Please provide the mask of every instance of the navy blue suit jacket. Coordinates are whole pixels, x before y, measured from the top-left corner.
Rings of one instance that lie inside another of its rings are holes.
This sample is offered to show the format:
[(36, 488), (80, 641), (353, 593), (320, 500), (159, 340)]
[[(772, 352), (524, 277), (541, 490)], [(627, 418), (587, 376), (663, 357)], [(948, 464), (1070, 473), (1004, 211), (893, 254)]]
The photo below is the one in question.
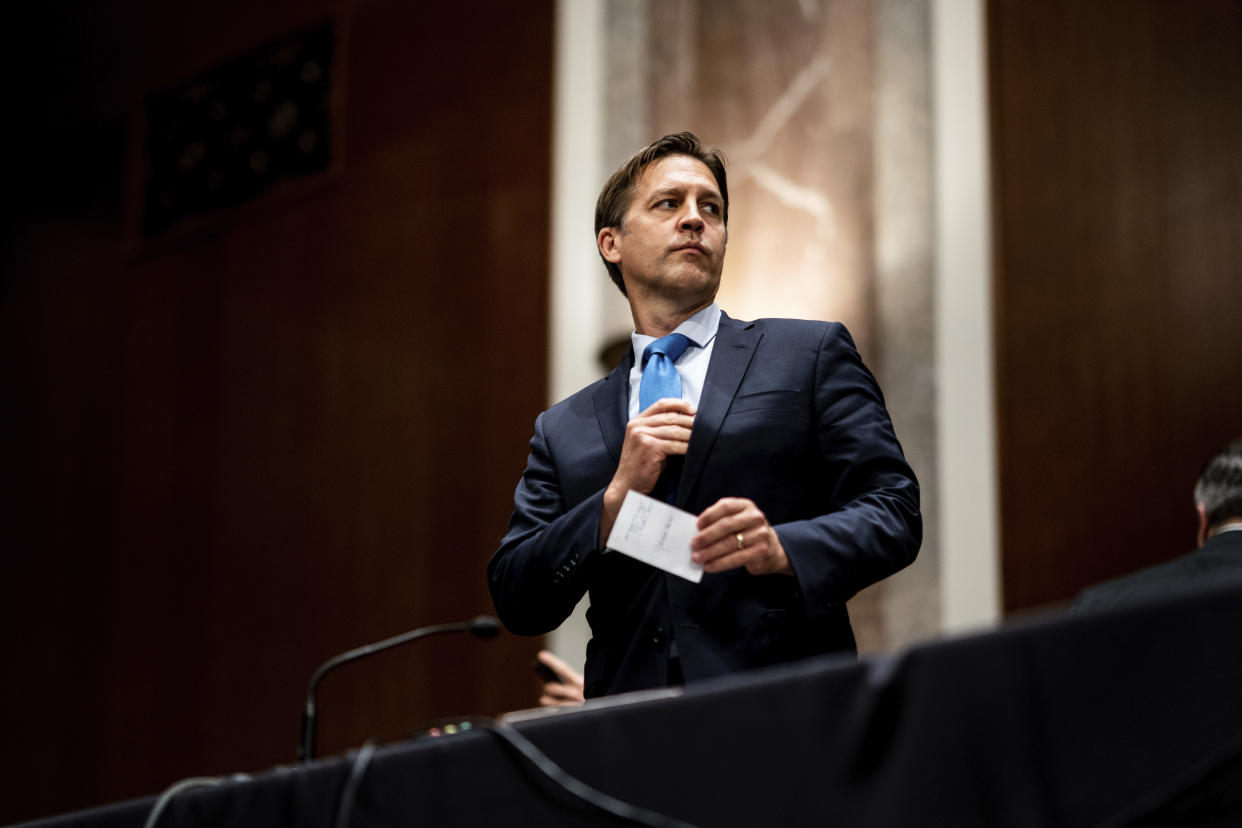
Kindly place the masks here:
[(915, 559), (921, 539), (918, 484), (902, 453), (875, 380), (863, 364), (846, 329), (838, 323), (772, 319), (743, 322), (722, 315), (674, 504), (696, 514), (725, 496), (752, 498), (777, 532), (796, 575), (752, 576), (743, 569), (705, 576), (698, 585), (599, 546), (603, 494), (618, 465), (627, 419), (632, 352), (607, 376), (539, 415), (525, 472), (518, 486), (508, 531), (488, 566), (489, 585), (498, 616), (512, 632), (534, 636), (557, 628), (589, 589), (591, 638), (586, 659), (587, 697), (666, 685), (670, 639), (675, 639), (686, 681), (856, 647), (844, 601)]

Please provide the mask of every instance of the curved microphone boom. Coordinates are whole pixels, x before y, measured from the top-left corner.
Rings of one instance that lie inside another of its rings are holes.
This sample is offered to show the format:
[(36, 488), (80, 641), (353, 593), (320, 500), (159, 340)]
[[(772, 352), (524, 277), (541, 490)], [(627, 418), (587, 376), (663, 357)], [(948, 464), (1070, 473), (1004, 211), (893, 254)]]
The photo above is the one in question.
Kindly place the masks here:
[(301, 739), (298, 752), (298, 762), (307, 762), (314, 757), (316, 723), (315, 692), (318, 684), (327, 673), (336, 668), (376, 653), (431, 635), (453, 632), (468, 632), (480, 639), (486, 640), (496, 637), (501, 629), (498, 620), (489, 616), (477, 616), (469, 621), (423, 627), (367, 645), (346, 651), (327, 660), (316, 669), (308, 683), (306, 701), (302, 716)]

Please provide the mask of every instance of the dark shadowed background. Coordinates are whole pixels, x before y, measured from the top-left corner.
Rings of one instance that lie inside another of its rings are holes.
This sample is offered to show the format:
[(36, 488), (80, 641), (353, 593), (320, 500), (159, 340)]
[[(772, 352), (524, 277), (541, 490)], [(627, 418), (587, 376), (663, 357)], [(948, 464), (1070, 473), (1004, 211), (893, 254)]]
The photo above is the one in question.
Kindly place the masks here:
[[(28, 8), (10, 78), (21, 104), (7, 115), (9, 187), (0, 330), (2, 346), (3, 630), (1, 822), (158, 791), (182, 776), (261, 769), (294, 759), (305, 683), (317, 663), (342, 650), (417, 627), (491, 612), (483, 568), (504, 529), (534, 418), (545, 402), (546, 304), (552, 24), (550, 2), (472, 4), (469, 25), (451, 5), (396, 2), (241, 3), (81, 2)], [(282, 181), (237, 207), (198, 214), (153, 238), (142, 233), (145, 96), (178, 86), (274, 39), (327, 23), (334, 32), (331, 165), (325, 172)], [(372, 736), (399, 739), (425, 720), (462, 713), (498, 713), (535, 704), (536, 685), (528, 664), (539, 642), (508, 636), (486, 643), (461, 636), (418, 643), (327, 677), (320, 693), (321, 755), (340, 751)]]

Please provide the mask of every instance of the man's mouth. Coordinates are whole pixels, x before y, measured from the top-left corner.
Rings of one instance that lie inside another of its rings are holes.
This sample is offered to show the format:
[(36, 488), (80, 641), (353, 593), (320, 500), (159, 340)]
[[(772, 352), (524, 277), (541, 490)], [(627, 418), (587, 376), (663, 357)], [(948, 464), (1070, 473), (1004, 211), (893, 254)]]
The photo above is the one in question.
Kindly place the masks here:
[(680, 246), (675, 249), (680, 251), (689, 250), (696, 251), (700, 253), (704, 253), (706, 252), (702, 245), (698, 243), (692, 242)]

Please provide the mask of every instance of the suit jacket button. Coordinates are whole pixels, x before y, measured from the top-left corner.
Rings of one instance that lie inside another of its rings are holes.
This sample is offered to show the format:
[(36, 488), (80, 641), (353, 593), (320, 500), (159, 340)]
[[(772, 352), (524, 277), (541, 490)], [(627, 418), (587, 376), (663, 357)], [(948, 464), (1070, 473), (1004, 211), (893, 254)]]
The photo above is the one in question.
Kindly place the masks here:
[(664, 631), (660, 628), (655, 628), (651, 641), (654, 646), (659, 649), (663, 648), (666, 641)]

